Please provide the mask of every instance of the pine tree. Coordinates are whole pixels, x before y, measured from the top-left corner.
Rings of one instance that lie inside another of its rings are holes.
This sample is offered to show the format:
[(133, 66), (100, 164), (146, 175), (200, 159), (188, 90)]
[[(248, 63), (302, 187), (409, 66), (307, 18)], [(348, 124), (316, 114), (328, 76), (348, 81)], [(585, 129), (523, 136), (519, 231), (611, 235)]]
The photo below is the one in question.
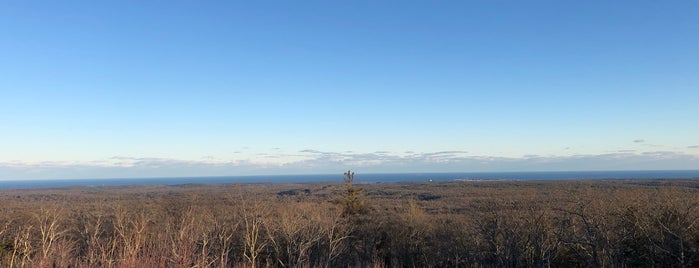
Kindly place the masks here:
[(359, 214), (364, 214), (367, 212), (365, 204), (365, 200), (360, 197), (364, 193), (364, 189), (353, 186), (354, 177), (354, 173), (349, 170), (344, 174), (344, 180), (346, 184), (346, 191), (345, 195), (341, 201), (344, 210), (343, 212), (345, 216)]

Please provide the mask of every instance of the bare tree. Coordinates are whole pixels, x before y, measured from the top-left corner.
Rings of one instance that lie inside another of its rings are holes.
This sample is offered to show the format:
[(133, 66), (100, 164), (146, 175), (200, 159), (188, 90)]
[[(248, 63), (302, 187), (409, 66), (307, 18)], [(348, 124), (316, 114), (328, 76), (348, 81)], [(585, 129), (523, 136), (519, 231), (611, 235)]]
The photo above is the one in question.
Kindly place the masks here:
[(123, 264), (128, 267), (134, 267), (139, 265), (139, 258), (145, 245), (147, 235), (146, 230), (151, 220), (150, 216), (143, 210), (131, 212), (123, 207), (118, 207), (115, 212), (113, 226), (115, 234), (120, 241), (120, 258)]
[(106, 228), (109, 223), (107, 222), (107, 218), (100, 209), (81, 213), (76, 218), (76, 223), (78, 230), (79, 236), (84, 244), (84, 261), (91, 267), (95, 266), (112, 267), (115, 261), (116, 243), (114, 237), (106, 233)]
[(320, 226), (321, 214), (317, 212), (316, 204), (306, 203), (287, 203), (280, 206), (275, 215), (277, 220), (270, 230), (269, 234), (277, 256), (277, 261), (281, 265), (287, 267), (293, 267), (308, 266), (310, 261), (309, 257), (311, 248), (315, 246), (324, 236)]
[(65, 231), (63, 230), (59, 230), (59, 218), (61, 215), (61, 210), (55, 207), (51, 208), (40, 208), (39, 212), (35, 216), (40, 234), (41, 262), (41, 266), (48, 265), (42, 262), (48, 261), (55, 248), (56, 241), (61, 238)]
[(214, 238), (213, 242), (216, 249), (218, 264), (219, 267), (229, 267), (230, 258), (229, 256), (232, 250), (232, 243), (234, 235), (234, 231), (238, 228), (240, 221), (235, 214), (227, 213), (223, 213), (218, 211), (213, 214), (213, 230), (212, 230)]
[(33, 254), (34, 248), (32, 244), (31, 237), (33, 226), (29, 224), (25, 224), (27, 225), (19, 226), (15, 233), (13, 240), (13, 248), (12, 255), (10, 261), (9, 267), (15, 267), (15, 263), (19, 265), (19, 267), (24, 267), (31, 263)]
[(325, 207), (322, 211), (323, 215), (320, 220), (322, 231), (325, 235), (326, 253), (326, 267), (331, 267), (333, 262), (347, 247), (346, 241), (350, 236), (352, 230), (351, 227), (342, 216), (342, 211), (337, 209)]
[(263, 202), (251, 202), (245, 199), (241, 196), (241, 206), (240, 211), (244, 230), (243, 237), (243, 255), (248, 262), (253, 267), (257, 267), (262, 253), (270, 242), (265, 234), (266, 222), (269, 216), (269, 209)]

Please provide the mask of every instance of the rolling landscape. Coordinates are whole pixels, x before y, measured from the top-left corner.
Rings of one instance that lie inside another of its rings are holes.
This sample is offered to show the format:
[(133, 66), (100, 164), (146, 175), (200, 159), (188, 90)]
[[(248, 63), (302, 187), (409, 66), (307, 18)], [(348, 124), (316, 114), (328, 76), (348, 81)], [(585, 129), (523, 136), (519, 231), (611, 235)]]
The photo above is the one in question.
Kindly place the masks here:
[(404, 182), (357, 184), (350, 181), (331, 183), (262, 183), (157, 185), (0, 190), (0, 266), (7, 267), (415, 267), (696, 267), (699, 263), (699, 179), (618, 179), (614, 180)]

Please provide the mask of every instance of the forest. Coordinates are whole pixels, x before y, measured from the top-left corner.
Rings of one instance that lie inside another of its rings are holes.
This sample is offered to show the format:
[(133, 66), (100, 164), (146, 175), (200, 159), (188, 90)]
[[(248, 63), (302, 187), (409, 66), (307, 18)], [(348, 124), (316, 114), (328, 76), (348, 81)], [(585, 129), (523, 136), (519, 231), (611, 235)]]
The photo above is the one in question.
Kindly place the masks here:
[(358, 183), (346, 173), (345, 181), (322, 183), (208, 184), (121, 186), (115, 187), (77, 187), (50, 189), (8, 189), (0, 191), (0, 267), (699, 267), (699, 180), (678, 179), (542, 181), (470, 181), (379, 183)]

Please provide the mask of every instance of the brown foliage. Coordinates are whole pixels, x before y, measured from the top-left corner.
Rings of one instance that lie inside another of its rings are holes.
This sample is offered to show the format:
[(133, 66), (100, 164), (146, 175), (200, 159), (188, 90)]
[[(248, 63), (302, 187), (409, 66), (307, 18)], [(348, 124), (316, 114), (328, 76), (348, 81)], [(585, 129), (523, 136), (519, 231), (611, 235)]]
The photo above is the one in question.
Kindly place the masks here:
[[(36, 190), (3, 190), (0, 196), (0, 267), (342, 267), (346, 266), (413, 267), (540, 267), (546, 266), (637, 267), (695, 267), (699, 265), (699, 181), (693, 180), (525, 182), (471, 182), (364, 184), (361, 190), (350, 184), (272, 184), (150, 186), (130, 187), (88, 187)], [(337, 199), (344, 199), (363, 208), (363, 214)]]

